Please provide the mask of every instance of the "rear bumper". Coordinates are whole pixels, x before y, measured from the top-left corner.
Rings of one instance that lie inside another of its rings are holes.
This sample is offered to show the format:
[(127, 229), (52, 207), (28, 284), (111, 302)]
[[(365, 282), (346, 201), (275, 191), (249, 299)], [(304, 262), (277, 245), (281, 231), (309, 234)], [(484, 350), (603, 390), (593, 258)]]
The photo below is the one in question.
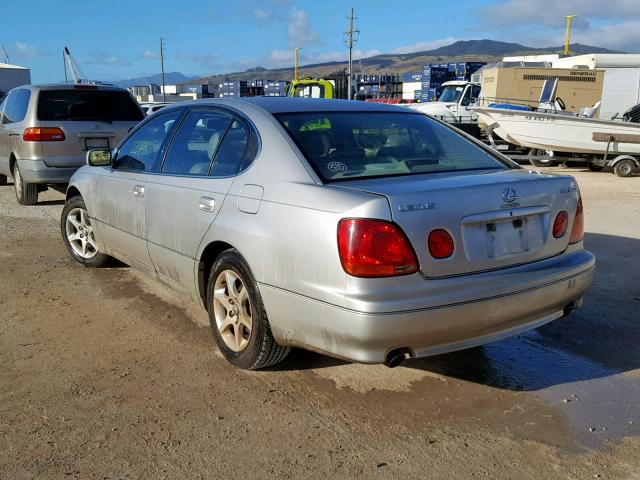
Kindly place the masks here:
[(69, 167), (65, 168), (57, 167), (50, 167), (45, 164), (43, 160), (17, 160), (24, 181), (28, 183), (45, 184), (64, 184), (68, 183), (71, 177), (79, 167)]
[[(280, 344), (300, 347), (363, 363), (382, 363), (390, 351), (400, 348), (407, 349), (412, 357), (423, 357), (471, 347), (502, 339), (535, 328), (562, 316), (564, 308), (578, 302), (592, 281), (595, 259), (588, 251), (581, 250), (556, 259), (553, 275), (544, 276), (541, 271), (527, 282), (514, 277), (511, 292), (497, 291), (491, 295), (416, 309), (381, 313), (370, 313), (376, 307), (368, 304), (367, 312), (348, 309), (322, 302), (268, 285), (261, 284), (260, 289), (275, 338)], [(439, 299), (429, 296), (428, 303), (433, 304)]]

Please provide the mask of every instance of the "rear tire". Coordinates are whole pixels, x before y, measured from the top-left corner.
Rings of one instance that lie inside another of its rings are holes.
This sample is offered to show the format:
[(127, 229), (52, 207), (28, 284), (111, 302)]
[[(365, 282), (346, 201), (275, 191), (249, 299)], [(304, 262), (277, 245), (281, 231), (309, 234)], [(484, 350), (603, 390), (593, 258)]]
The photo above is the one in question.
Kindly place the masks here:
[(628, 177), (632, 176), (634, 168), (635, 168), (635, 164), (632, 160), (628, 159), (624, 159), (615, 164), (614, 168), (614, 172), (617, 176), (622, 177)]
[[(560, 163), (555, 160), (531, 160), (534, 166), (539, 167), (547, 167), (556, 166)], [(550, 157), (554, 156), (554, 152), (550, 150), (535, 149), (531, 149), (529, 153), (530, 156), (541, 156), (545, 155)]]
[(64, 244), (72, 258), (81, 264), (87, 267), (100, 267), (106, 264), (109, 259), (109, 256), (100, 252), (97, 247), (93, 230), (86, 207), (85, 203), (81, 197), (77, 196), (69, 199), (66, 203), (61, 216), (61, 232)]
[(207, 307), (214, 339), (220, 351), (227, 361), (241, 369), (256, 370), (274, 365), (285, 359), (291, 349), (279, 345), (273, 337), (259, 290), (247, 264), (237, 250), (231, 249), (224, 252), (218, 257), (213, 265), (209, 276), (207, 288)]
[(36, 205), (38, 198), (38, 184), (26, 183), (23, 178), (17, 162), (16, 163), (13, 172), (14, 182), (14, 186), (17, 200), (19, 204), (27, 206), (28, 205)]

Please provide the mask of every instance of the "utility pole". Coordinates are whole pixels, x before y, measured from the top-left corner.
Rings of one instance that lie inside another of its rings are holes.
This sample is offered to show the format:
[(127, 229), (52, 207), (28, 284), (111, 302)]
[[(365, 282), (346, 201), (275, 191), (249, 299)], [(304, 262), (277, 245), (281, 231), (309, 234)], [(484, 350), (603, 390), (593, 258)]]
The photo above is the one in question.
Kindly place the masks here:
[(565, 44), (564, 55), (566, 58), (569, 54), (570, 36), (572, 20), (574, 18), (578, 16), (576, 15), (567, 15), (569, 16), (565, 16), (566, 20), (566, 39)]
[(352, 66), (353, 61), (352, 56), (353, 43), (357, 42), (357, 35), (359, 34), (359, 30), (354, 30), (353, 25), (354, 20), (354, 16), (353, 7), (351, 7), (349, 17), (349, 28), (345, 33), (345, 43), (348, 48), (349, 52), (348, 75), (348, 99), (352, 100), (352, 77), (353, 75)]
[(164, 44), (162, 37), (160, 39), (160, 49), (161, 71), (161, 80), (162, 84), (163, 102), (166, 102), (165, 79), (164, 68), (164, 47), (163, 42)]
[(295, 46), (294, 51), (294, 81), (297, 82), (299, 81), (298, 64), (298, 58), (299, 48)]
[(9, 56), (4, 46), (2, 46), (2, 50), (4, 54), (5, 58), (5, 63), (9, 64), (10, 62)]

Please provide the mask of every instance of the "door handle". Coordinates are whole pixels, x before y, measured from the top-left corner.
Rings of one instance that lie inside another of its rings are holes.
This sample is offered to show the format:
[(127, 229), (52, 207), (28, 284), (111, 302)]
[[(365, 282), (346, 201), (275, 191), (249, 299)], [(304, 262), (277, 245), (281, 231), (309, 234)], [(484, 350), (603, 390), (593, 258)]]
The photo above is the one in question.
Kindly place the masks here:
[(145, 187), (140, 185), (135, 185), (133, 189), (133, 195), (136, 197), (140, 198), (144, 197), (145, 191)]
[(213, 212), (215, 208), (215, 199), (208, 197), (202, 196), (204, 197), (200, 197), (199, 205), (199, 209), (206, 212)]

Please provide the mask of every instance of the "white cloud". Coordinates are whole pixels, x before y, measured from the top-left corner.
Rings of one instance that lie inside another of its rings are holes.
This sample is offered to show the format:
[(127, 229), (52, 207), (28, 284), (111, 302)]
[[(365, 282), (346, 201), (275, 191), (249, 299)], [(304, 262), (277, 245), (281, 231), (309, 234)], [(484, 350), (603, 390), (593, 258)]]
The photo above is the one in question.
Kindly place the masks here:
[(290, 22), (288, 26), (288, 34), (290, 41), (290, 45), (293, 47), (302, 47), (321, 44), (320, 38), (318, 33), (314, 31), (311, 25), (306, 11), (293, 8), (291, 12)]
[(272, 20), (273, 16), (273, 12), (260, 8), (255, 8), (252, 12), (253, 19), (258, 23), (268, 23)]
[(417, 42), (417, 43), (409, 45), (397, 47), (392, 50), (393, 53), (403, 54), (407, 53), (411, 53), (431, 50), (454, 43), (457, 39), (453, 37), (447, 37), (447, 38), (430, 41)]
[(16, 41), (14, 47), (9, 49), (10, 57), (21, 59), (37, 59), (47, 56), (49, 55), (36, 47), (32, 45), (18, 41)]
[(157, 60), (161, 57), (160, 56), (159, 52), (157, 52), (149, 50), (145, 50), (141, 55), (143, 59), (150, 60)]
[(204, 53), (181, 52), (177, 56), (178, 60), (184, 61), (198, 65), (202, 67), (215, 67), (219, 66), (219, 61), (222, 57), (222, 55), (216, 52)]
[(131, 65), (131, 62), (127, 60), (112, 54), (112, 53), (102, 50), (95, 50), (87, 55), (82, 63), (97, 65), (122, 66), (126, 66)]

